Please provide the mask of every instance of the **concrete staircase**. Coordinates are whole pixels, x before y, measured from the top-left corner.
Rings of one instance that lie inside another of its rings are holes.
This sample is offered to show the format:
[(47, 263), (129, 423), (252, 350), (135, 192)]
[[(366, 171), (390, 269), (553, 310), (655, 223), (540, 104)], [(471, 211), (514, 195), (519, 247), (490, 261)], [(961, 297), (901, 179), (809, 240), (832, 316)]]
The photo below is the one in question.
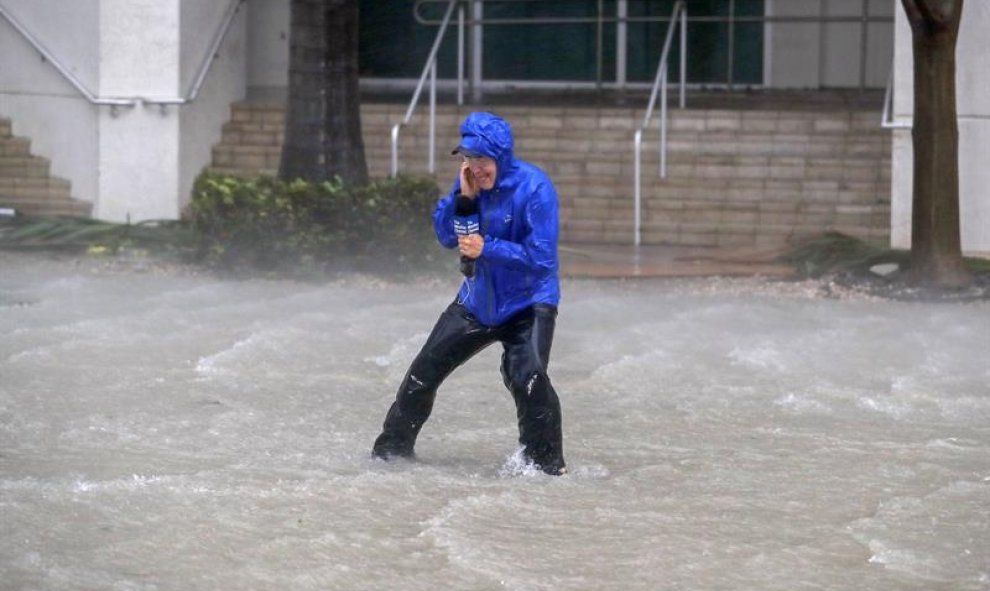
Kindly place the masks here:
[[(668, 179), (659, 179), (658, 133), (655, 124), (644, 139), (642, 243), (702, 246), (769, 246), (832, 229), (878, 243), (888, 242), (890, 207), (890, 134), (879, 126), (879, 114), (869, 110), (817, 107), (813, 110), (788, 109), (760, 110), (693, 109), (673, 111), (669, 136)], [(628, 244), (633, 240), (633, 132), (642, 116), (642, 108), (550, 106), (506, 106), (493, 109), (510, 120), (516, 135), (517, 155), (543, 167), (552, 176), (560, 197), (562, 239), (569, 242)], [(213, 171), (236, 175), (275, 174), (283, 137), (284, 105), (246, 102), (233, 105), (231, 121), (224, 126), (223, 141), (213, 149)], [(361, 106), (367, 159), (372, 177), (385, 177), (389, 171), (389, 128), (403, 116), (406, 105), (370, 103)], [(458, 124), (472, 108), (445, 105), (438, 108), (437, 139), (437, 183), (445, 189), (453, 180), (458, 160), (448, 152), (456, 144)], [(427, 159), (426, 109), (422, 107), (400, 138), (400, 171), (425, 175)]]
[(51, 176), (49, 160), (31, 154), (29, 139), (13, 136), (11, 123), (9, 119), (0, 118), (0, 207), (15, 209), (18, 213), (30, 215), (60, 215), (88, 217), (91, 213), (91, 204), (71, 198), (71, 187), (68, 180)]

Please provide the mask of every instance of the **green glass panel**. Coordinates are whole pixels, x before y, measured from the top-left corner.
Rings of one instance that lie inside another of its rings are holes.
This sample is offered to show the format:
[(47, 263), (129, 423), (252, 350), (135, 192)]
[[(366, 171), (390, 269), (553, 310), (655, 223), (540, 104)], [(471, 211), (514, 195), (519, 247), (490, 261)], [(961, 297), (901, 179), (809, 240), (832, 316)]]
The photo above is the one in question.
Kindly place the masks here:
[[(484, 79), (575, 81), (596, 81), (598, 76), (598, 29), (595, 22), (559, 24), (490, 24), (484, 29)], [(362, 77), (417, 77), (421, 72), (439, 27), (416, 24), (413, 14), (415, 0), (361, 0), (360, 69)], [(629, 0), (628, 11), (630, 19), (627, 38), (627, 80), (652, 82), (668, 26), (668, 22), (634, 22), (637, 17), (669, 17), (675, 0)], [(725, 84), (729, 74), (729, 27), (727, 23), (690, 22), (688, 35), (689, 83)], [(595, 18), (601, 9), (603, 16), (615, 18), (617, 0), (541, 0), (537, 1), (489, 0), (484, 3), (485, 19), (572, 17)], [(733, 50), (733, 82), (737, 84), (761, 84), (763, 75), (763, 25), (759, 23), (735, 23)], [(613, 21), (602, 27), (602, 79), (607, 82), (615, 79), (615, 25)], [(456, 76), (456, 18), (439, 51), (439, 77), (450, 78)], [(731, 0), (690, 0), (690, 16), (725, 16), (729, 14)], [(734, 0), (734, 9), (737, 16), (763, 15), (765, 0)], [(439, 22), (447, 6), (442, 3), (426, 3), (420, 9), (423, 16)], [(679, 77), (679, 38), (675, 37), (671, 55), (671, 78)]]
[(763, 83), (763, 69), (764, 28), (762, 23), (736, 23), (733, 83), (758, 85)]
[[(727, 22), (692, 22), (689, 17), (728, 16), (730, 7), (730, 0), (693, 0), (689, 4), (689, 15), (687, 49), (689, 57), (687, 79), (689, 83), (706, 84), (726, 84), (728, 77), (728, 53), (729, 26)], [(658, 22), (631, 22), (628, 29), (627, 80), (651, 82), (655, 76), (669, 21)], [(739, 84), (761, 84), (763, 73), (763, 27), (761, 23), (736, 23), (734, 33), (733, 82)], [(673, 7), (673, 0), (629, 2), (629, 17), (669, 17)], [(763, 15), (763, 0), (735, 0), (736, 16)], [(670, 58), (671, 80), (680, 76), (680, 33), (678, 29), (672, 44)]]
[[(415, 0), (361, 0), (359, 28), (359, 75), (368, 77), (401, 78), (418, 77), (422, 72), (439, 27), (417, 24), (413, 14)], [(438, 76), (445, 78), (456, 77), (457, 46), (456, 11), (439, 50), (438, 63)], [(421, 16), (440, 22), (445, 12), (446, 4), (430, 3), (421, 8)]]
[[(484, 77), (490, 79), (589, 81), (597, 79), (597, 23), (568, 23), (564, 24), (494, 24), (486, 27), (484, 34)], [(599, 4), (597, 0), (544, 0), (539, 2), (493, 1), (485, 2), (485, 19), (597, 18)], [(614, 0), (601, 5), (614, 6)]]

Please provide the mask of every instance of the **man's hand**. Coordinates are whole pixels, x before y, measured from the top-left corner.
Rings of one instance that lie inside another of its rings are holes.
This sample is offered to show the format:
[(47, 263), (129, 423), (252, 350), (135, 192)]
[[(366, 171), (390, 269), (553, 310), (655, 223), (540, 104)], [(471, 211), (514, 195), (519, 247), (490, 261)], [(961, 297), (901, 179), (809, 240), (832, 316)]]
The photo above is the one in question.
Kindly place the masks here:
[(478, 183), (474, 175), (470, 170), (470, 166), (467, 162), (463, 162), (460, 169), (460, 190), (462, 195), (466, 197), (472, 198), (476, 197), (479, 192), (479, 188)]
[(470, 234), (463, 236), (458, 236), (458, 248), (461, 255), (471, 259), (476, 259), (481, 256), (482, 251), (484, 247), (484, 238), (479, 234)]

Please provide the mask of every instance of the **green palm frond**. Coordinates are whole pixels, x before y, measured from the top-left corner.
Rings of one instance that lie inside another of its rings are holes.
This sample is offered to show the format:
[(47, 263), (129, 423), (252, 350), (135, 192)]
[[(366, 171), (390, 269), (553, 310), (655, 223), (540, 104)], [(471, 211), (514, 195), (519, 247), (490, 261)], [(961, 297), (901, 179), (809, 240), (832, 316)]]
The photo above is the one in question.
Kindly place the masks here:
[(155, 251), (184, 251), (193, 242), (192, 233), (184, 223), (175, 221), (149, 221), (136, 224), (119, 224), (86, 218), (74, 217), (17, 216), (0, 220), (0, 248), (15, 249), (41, 249), (84, 250), (96, 247), (116, 251), (123, 247), (140, 248)]

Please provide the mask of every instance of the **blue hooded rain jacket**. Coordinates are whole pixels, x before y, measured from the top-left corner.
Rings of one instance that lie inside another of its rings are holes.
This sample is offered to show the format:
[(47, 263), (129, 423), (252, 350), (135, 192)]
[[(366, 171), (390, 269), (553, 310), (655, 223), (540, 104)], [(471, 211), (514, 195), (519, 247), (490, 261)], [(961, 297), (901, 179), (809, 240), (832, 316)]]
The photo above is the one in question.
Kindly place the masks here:
[[(493, 158), (497, 164), (496, 182), (491, 190), (482, 190), (477, 197), (480, 217), (480, 233), (485, 241), (480, 258), (476, 259), (474, 277), (464, 279), (457, 298), (483, 325), (492, 326), (501, 324), (519, 312), (535, 304), (557, 305), (560, 298), (557, 245), (559, 228), (557, 193), (547, 174), (536, 166), (514, 157), (512, 129), (505, 120), (491, 113), (477, 112), (469, 115), (462, 124), (460, 149)], [(457, 240), (453, 225), (456, 198), (460, 191), (459, 175), (450, 193), (438, 201), (433, 216), (434, 227), (439, 243), (447, 248), (456, 248)]]

